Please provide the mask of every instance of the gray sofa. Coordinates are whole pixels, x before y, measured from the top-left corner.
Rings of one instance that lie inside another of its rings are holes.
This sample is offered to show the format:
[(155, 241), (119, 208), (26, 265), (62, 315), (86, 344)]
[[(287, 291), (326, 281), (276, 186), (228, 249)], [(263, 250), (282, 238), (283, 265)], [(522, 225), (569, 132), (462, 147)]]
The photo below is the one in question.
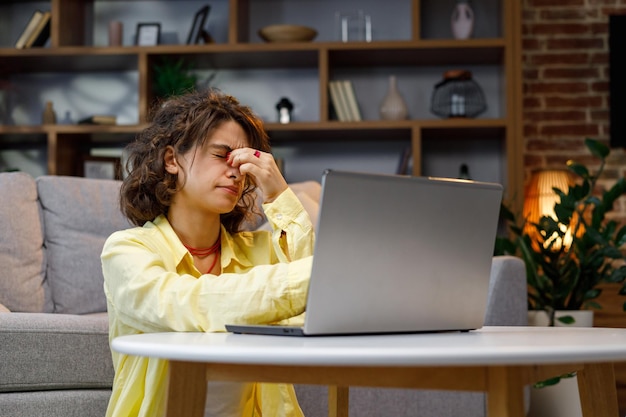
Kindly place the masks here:
[(11, 313), (0, 314), (0, 416), (62, 416), (69, 417), (104, 416), (114, 374), (108, 344), (108, 323), (99, 255), (105, 238), (115, 230), (129, 226), (117, 207), (119, 185), (113, 181), (83, 180), (77, 178), (45, 176), (36, 180), (24, 173), (1, 173), (0, 178), (0, 304)]
[[(84, 179), (75, 177), (45, 176), (35, 179), (23, 173), (0, 173), (0, 317), (0, 415), (7, 417), (27, 416), (76, 417), (104, 416), (114, 372), (108, 342), (106, 307), (99, 254), (106, 237), (114, 231), (129, 226), (117, 207), (119, 183), (114, 181)], [(484, 416), (484, 395), (477, 393), (453, 393), (395, 390), (353, 389), (351, 393), (351, 415), (360, 417), (389, 415), (406, 416), (419, 416)], [(523, 262), (515, 258), (494, 257), (487, 321), (488, 325), (523, 325), (526, 319), (526, 288)], [(298, 394), (307, 417), (327, 416), (325, 387), (297, 386)], [(315, 219), (319, 195), (319, 183), (293, 185), (305, 207)], [(259, 222), (249, 225), (249, 229), (268, 227)]]

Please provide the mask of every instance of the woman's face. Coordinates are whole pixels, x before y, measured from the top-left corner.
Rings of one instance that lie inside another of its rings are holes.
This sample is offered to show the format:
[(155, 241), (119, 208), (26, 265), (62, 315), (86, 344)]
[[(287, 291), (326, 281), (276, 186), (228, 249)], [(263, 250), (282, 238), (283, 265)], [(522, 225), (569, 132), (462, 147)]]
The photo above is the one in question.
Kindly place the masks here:
[[(227, 163), (227, 155), (231, 150), (249, 146), (248, 138), (242, 127), (234, 121), (226, 121), (212, 131), (208, 139), (202, 146), (194, 147), (188, 152), (175, 158), (176, 162), (179, 186), (183, 185), (174, 197), (172, 206), (177, 205), (184, 205), (188, 209), (201, 211), (205, 214), (223, 214), (232, 211), (238, 202), (242, 194), (246, 177), (240, 173), (239, 169), (231, 166)], [(171, 164), (166, 163), (168, 172), (172, 173), (170, 169)]]

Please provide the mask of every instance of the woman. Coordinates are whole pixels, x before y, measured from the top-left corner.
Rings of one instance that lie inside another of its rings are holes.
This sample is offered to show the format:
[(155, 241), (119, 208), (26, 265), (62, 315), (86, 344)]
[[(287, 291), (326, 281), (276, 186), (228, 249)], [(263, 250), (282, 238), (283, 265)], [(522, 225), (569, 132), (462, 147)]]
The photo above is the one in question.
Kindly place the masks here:
[[(234, 98), (215, 91), (191, 93), (172, 99), (159, 108), (152, 122), (129, 147), (128, 174), (121, 187), (121, 209), (136, 227), (115, 233), (108, 238), (101, 253), (110, 326), (110, 339), (123, 335), (150, 332), (182, 331), (197, 332), (223, 331), (225, 323), (262, 323), (277, 322), (303, 313), (310, 272), (314, 237), (311, 221), (299, 201), (288, 187), (269, 151), (269, 143), (260, 120)], [(160, 360), (112, 353), (116, 373), (107, 416), (158, 416), (163, 414), (168, 375), (167, 362)], [(292, 386), (272, 384), (252, 384), (216, 383), (209, 386), (208, 416), (302, 416)], [(263, 200), (263, 209), (273, 228), (273, 232), (239, 232), (242, 223), (251, 215), (257, 187)]]

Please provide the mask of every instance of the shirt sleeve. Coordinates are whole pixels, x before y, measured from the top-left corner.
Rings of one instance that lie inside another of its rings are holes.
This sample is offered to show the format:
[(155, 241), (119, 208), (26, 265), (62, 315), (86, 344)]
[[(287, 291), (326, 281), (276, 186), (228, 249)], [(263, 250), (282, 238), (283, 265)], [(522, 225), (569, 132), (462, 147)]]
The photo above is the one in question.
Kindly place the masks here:
[(226, 323), (270, 323), (300, 314), (304, 311), (311, 268), (311, 257), (303, 257), (293, 262), (257, 266), (243, 273), (225, 273), (218, 276), (207, 274), (198, 278), (189, 274), (179, 274), (167, 256), (159, 255), (168, 248), (152, 247), (148, 239), (141, 239), (126, 231), (113, 234), (106, 242), (101, 256), (104, 278), (104, 285), (109, 307), (115, 310), (114, 314), (126, 325), (143, 332), (170, 331), (223, 331)]
[(292, 190), (289, 188), (282, 193), (271, 203), (263, 204), (263, 209), (273, 230), (272, 235), (272, 242), (280, 262), (288, 262), (313, 255), (315, 234), (311, 220), (307, 212), (300, 201)]

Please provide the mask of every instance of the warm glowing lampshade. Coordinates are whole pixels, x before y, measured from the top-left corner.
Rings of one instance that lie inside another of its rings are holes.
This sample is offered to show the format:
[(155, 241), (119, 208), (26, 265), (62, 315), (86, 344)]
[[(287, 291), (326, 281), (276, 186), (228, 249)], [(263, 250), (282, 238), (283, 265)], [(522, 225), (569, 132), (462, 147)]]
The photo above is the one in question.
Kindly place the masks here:
[[(549, 216), (555, 219), (554, 208), (555, 204), (559, 202), (560, 198), (554, 191), (553, 188), (557, 188), (564, 192), (567, 192), (568, 187), (574, 184), (574, 177), (572, 173), (566, 170), (553, 169), (555, 170), (541, 170), (533, 172), (529, 181), (526, 187), (523, 210), (523, 215), (526, 222), (524, 228), (524, 232), (529, 235), (534, 243), (540, 242), (542, 240), (532, 223), (537, 223), (542, 216)], [(571, 242), (571, 236), (566, 235), (564, 244), (568, 247)], [(553, 247), (560, 248), (561, 243), (556, 241)], [(565, 225), (562, 230), (566, 232)]]

